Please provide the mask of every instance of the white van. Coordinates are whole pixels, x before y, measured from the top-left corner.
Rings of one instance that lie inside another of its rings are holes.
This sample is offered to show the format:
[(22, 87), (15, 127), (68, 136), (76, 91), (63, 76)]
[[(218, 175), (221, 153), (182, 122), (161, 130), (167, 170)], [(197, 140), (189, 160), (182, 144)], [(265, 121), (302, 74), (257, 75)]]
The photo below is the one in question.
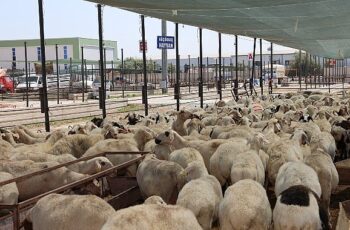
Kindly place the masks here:
[[(28, 76), (28, 90), (31, 91), (37, 91), (42, 87), (42, 83), (41, 76), (35, 75), (36, 74), (32, 74)], [(26, 90), (27, 85), (26, 82), (26, 76), (21, 76), (20, 79), (20, 81), (15, 90), (17, 92), (25, 92)]]

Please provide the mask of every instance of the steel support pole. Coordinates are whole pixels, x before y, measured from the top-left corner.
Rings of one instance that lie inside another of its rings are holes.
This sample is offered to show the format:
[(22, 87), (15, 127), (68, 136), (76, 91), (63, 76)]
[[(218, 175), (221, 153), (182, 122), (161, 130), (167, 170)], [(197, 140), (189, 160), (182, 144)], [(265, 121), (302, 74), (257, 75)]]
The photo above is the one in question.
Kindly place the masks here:
[(86, 101), (85, 100), (85, 86), (84, 82), (85, 84), (84, 77), (85, 73), (84, 68), (84, 48), (82, 45), (81, 50), (81, 69), (82, 85), (82, 102)]
[[(274, 93), (273, 92), (273, 44), (271, 41), (271, 48), (270, 52), (271, 50), (270, 65), (270, 78), (271, 82), (270, 87), (270, 94)], [(276, 76), (277, 78), (277, 73)]]
[(43, 104), (42, 106), (44, 110), (45, 118), (45, 128), (46, 132), (50, 132), (49, 112), (48, 102), (47, 93), (47, 88), (46, 69), (46, 62), (45, 43), (44, 20), (43, 11), (43, 4), (42, 0), (38, 0), (39, 10), (39, 14), (40, 34), (40, 39), (41, 55), (42, 71), (43, 91)]
[(125, 95), (125, 90), (123, 89), (125, 89), (124, 85), (125, 87), (124, 71), (124, 52), (122, 48), (121, 50), (121, 68), (120, 72), (121, 80), (122, 86), (121, 84), (122, 90), (122, 96), (124, 99)]
[(200, 47), (200, 53), (199, 62), (200, 78), (199, 88), (200, 102), (200, 107), (203, 108), (203, 68), (202, 70), (203, 63), (202, 65), (203, 57), (203, 49), (202, 32), (202, 28), (200, 28), (199, 31)]
[[(167, 54), (167, 49), (162, 49), (162, 82), (164, 82), (160, 85), (162, 85), (162, 94), (166, 94), (168, 91), (168, 87), (167, 89), (168, 83), (168, 71)], [(164, 20), (163, 19), (161, 23), (162, 25), (162, 36), (167, 36), (167, 22)]]
[(260, 39), (260, 81), (261, 95), (263, 95), (263, 62), (262, 47), (262, 39)]
[(60, 89), (59, 82), (59, 71), (58, 56), (58, 46), (56, 43), (55, 47), (56, 55), (56, 70), (57, 86), (57, 104), (59, 104), (59, 99), (60, 101), (59, 94), (60, 92), (59, 87)]
[(255, 61), (256, 45), (256, 38), (254, 38), (254, 45), (253, 52), (252, 69), (252, 73), (250, 83), (250, 87), (251, 95), (253, 95), (253, 87), (255, 76)]
[(299, 89), (301, 93), (302, 87), (302, 82), (301, 84), (302, 80), (301, 82), (302, 72), (302, 62), (301, 64), (302, 60), (302, 57), (301, 50), (299, 50), (299, 79), (298, 77), (299, 81)]
[(236, 100), (240, 99), (238, 97), (238, 79), (239, 81), (238, 72), (238, 35), (235, 35), (235, 70), (236, 78), (234, 86), (234, 92), (236, 96)]
[(176, 85), (175, 89), (176, 89), (175, 93), (176, 99), (177, 111), (181, 110), (180, 109), (180, 64), (179, 47), (179, 40), (178, 27), (178, 23), (175, 23), (175, 31), (176, 49)]
[(29, 89), (28, 80), (28, 65), (27, 50), (27, 42), (24, 42), (25, 56), (25, 66), (26, 82), (26, 107), (29, 107), (29, 97), (28, 93)]
[(145, 110), (145, 116), (148, 116), (148, 108), (147, 83), (147, 70), (146, 55), (145, 38), (145, 28), (144, 15), (141, 15), (142, 33), (143, 54), (143, 69), (144, 79), (143, 94), (143, 98)]
[(102, 8), (101, 4), (99, 4), (97, 5), (98, 11), (98, 18), (99, 38), (99, 44), (100, 64), (100, 73), (101, 81), (100, 79), (101, 85), (101, 89), (102, 93), (99, 94), (101, 95), (100, 102), (100, 106), (102, 110), (102, 114), (103, 118), (106, 118), (105, 96), (105, 82), (104, 63), (104, 59), (103, 46), (104, 48), (103, 39), (103, 31), (102, 12)]
[(221, 61), (222, 57), (222, 37), (221, 33), (218, 34), (219, 46), (219, 73), (218, 86), (217, 91), (218, 89), (219, 99), (222, 100), (222, 59)]
[(191, 76), (191, 62), (190, 55), (188, 55), (189, 66), (188, 67), (188, 78), (189, 90), (189, 94), (191, 91), (191, 80), (190, 82)]

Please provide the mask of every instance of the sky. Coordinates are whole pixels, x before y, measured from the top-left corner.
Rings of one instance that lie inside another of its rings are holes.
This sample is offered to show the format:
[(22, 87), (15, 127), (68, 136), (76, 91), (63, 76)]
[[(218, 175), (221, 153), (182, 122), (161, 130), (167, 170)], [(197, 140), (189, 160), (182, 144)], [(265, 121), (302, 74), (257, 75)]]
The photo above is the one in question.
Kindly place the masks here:
[[(97, 9), (96, 4), (80, 0), (43, 0), (44, 8), (45, 38), (77, 37), (92, 38), (98, 39), (98, 32)], [(2, 20), (0, 22), (1, 33), (0, 40), (34, 39), (39, 37), (38, 0), (0, 0)], [(118, 41), (118, 49), (123, 48), (125, 57), (143, 58), (139, 50), (139, 40), (141, 40), (141, 25), (139, 15), (134, 13), (107, 6), (103, 7), (104, 39)], [(179, 25), (179, 53), (182, 58), (199, 56), (199, 45), (198, 28), (186, 25)], [(145, 17), (146, 38), (148, 46), (147, 58), (157, 59), (161, 59), (161, 50), (157, 49), (157, 36), (161, 35), (161, 20), (155, 18)], [(203, 29), (203, 57), (218, 57), (218, 32)], [(234, 36), (222, 34), (222, 55), (227, 57), (233, 55), (235, 50), (234, 45)], [(238, 42), (239, 46), (239, 54), (253, 53), (253, 38), (241, 37)], [(174, 36), (175, 30), (175, 24), (171, 22), (167, 22), (168, 36)], [(283, 52), (293, 51), (292, 49), (285, 47), (274, 45), (274, 51)], [(269, 42), (263, 41), (263, 53), (268, 52)], [(175, 58), (175, 50), (168, 50), (168, 58)], [(257, 41), (257, 54), (259, 50), (259, 44)]]

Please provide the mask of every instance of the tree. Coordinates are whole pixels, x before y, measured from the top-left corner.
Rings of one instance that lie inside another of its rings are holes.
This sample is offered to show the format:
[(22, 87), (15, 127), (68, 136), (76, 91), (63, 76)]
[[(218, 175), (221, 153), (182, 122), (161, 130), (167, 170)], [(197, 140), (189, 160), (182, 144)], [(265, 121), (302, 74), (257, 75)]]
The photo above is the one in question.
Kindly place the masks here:
[[(142, 70), (143, 68), (143, 61), (142, 59), (138, 59), (131, 57), (124, 59), (124, 69), (127, 70)], [(153, 72), (154, 70), (158, 70), (160, 69), (160, 65), (151, 60), (147, 60), (146, 64), (148, 73), (149, 72)], [(120, 62), (117, 67), (117, 68), (121, 68), (121, 62)]]
[[(310, 61), (310, 55), (306, 53), (301, 53), (301, 59), (298, 52), (296, 53), (295, 54), (295, 61), (292, 63), (291, 68), (297, 70), (296, 72), (299, 72), (301, 68), (301, 76), (315, 75), (316, 74), (320, 73), (321, 69), (320, 65), (319, 64), (315, 62), (313, 58), (312, 57)], [(288, 75), (292, 74), (291, 75), (295, 76), (295, 71), (289, 71)]]

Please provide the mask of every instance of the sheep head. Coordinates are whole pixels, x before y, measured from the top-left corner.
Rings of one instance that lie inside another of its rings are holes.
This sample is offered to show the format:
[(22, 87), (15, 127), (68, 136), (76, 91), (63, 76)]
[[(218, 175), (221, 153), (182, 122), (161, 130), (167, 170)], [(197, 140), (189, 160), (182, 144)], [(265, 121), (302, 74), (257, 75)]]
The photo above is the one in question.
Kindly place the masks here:
[(290, 138), (290, 139), (298, 141), (300, 145), (304, 145), (309, 144), (309, 139), (306, 133), (301, 129), (295, 129), (295, 130), (291, 137)]
[(200, 178), (200, 177), (208, 175), (208, 172), (203, 162), (198, 161), (194, 161), (190, 163), (189, 163), (185, 170), (183, 172), (185, 175), (187, 183), (188, 182), (192, 180)]
[(155, 139), (155, 143), (158, 144), (171, 144), (173, 141), (175, 137), (174, 136), (174, 131), (172, 130), (168, 130), (164, 132), (159, 134)]
[(146, 205), (151, 204), (166, 205), (167, 205), (165, 201), (159, 196), (154, 195), (149, 197), (144, 201), (145, 206)]

